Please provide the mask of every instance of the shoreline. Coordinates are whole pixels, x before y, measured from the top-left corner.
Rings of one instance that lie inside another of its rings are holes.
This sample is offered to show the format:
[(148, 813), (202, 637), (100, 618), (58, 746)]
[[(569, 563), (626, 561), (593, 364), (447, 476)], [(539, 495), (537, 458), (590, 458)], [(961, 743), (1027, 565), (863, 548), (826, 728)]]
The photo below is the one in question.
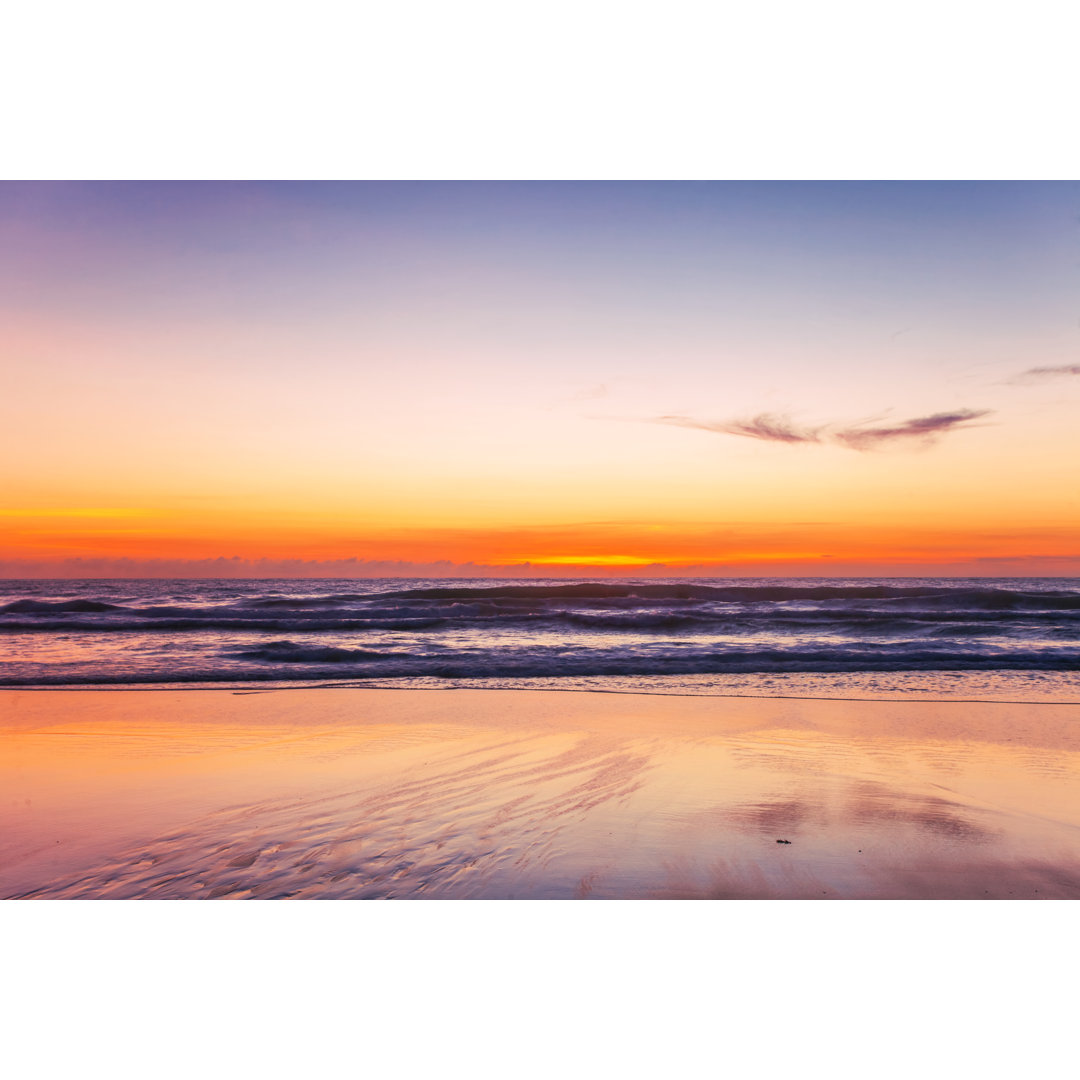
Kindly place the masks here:
[(1080, 708), (1077, 704), (751, 697), (538, 689), (361, 687), (308, 685), (285, 688), (116, 688), (7, 690), (0, 728), (6, 747), (0, 781), (10, 797), (0, 811), (0, 897), (598, 898), (1080, 898)]
[(638, 697), (771, 701), (801, 701), (933, 704), (958, 704), (1080, 707), (1080, 696), (1075, 700), (982, 698), (899, 696), (856, 697), (803, 694), (779, 694), (695, 693), (589, 687), (535, 687), (523, 686), (505, 687), (449, 685), (440, 687), (375, 685), (358, 682), (321, 684), (298, 680), (290, 685), (274, 686), (204, 683), (180, 684), (140, 684), (124, 683), (23, 685), (0, 686), (0, 693), (119, 693), (134, 692), (157, 693), (215, 692), (237, 695), (265, 694), (292, 691), (343, 690), (411, 692), (461, 692), (599, 694)]

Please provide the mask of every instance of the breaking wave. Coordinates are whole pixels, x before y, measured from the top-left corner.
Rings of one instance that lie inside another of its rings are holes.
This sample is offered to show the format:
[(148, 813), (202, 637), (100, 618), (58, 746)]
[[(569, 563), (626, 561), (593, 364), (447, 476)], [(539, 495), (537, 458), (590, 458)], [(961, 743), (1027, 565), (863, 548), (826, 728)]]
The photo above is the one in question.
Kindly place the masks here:
[(409, 654), (398, 652), (303, 645), (287, 640), (268, 642), (255, 648), (230, 650), (226, 654), (248, 659), (263, 660), (280, 663), (352, 663), (393, 658), (409, 658)]
[(1068, 579), (774, 580), (739, 581), (419, 582), (385, 581), (173, 581), (0, 582), (0, 685), (154, 682), (201, 682), (413, 677), (436, 679), (628, 677), (737, 673), (815, 672), (1038, 671), (1070, 674), (1080, 669), (1080, 583)]

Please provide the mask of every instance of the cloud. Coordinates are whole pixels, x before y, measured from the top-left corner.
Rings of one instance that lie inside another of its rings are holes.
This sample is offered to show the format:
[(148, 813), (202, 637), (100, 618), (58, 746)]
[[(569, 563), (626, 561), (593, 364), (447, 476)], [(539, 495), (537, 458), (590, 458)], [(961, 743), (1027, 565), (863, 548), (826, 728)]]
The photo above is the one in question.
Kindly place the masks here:
[(1014, 377), (1010, 382), (1014, 384), (1019, 383), (1027, 383), (1052, 378), (1075, 376), (1080, 376), (1080, 365), (1070, 364), (1071, 365), (1043, 366), (1031, 368)]
[(610, 391), (608, 385), (603, 382), (579, 386), (577, 389), (552, 399), (543, 407), (550, 410), (563, 405), (579, 403), (601, 399), (607, 397)]
[(853, 427), (836, 432), (831, 436), (832, 440), (855, 450), (868, 450), (887, 444), (919, 442), (925, 445), (935, 442), (943, 433), (970, 425), (972, 421), (990, 414), (990, 410), (961, 409), (950, 413), (939, 413), (924, 417), (911, 419), (890, 427)]
[(890, 445), (931, 445), (947, 432), (970, 425), (974, 421), (990, 414), (990, 410), (961, 409), (956, 411), (909, 419), (889, 426), (850, 425), (845, 427), (829, 424), (813, 427), (798, 426), (787, 416), (763, 413), (749, 419), (718, 422), (701, 420), (681, 415), (667, 415), (653, 418), (651, 422), (788, 444), (815, 444), (830, 443), (859, 451), (867, 451)]
[[(590, 562), (587, 555), (579, 562), (563, 564), (523, 560), (512, 563), (489, 563), (443, 559), (425, 561), (364, 559), (354, 557), (339, 559), (282, 559), (227, 557), (196, 559), (132, 558), (123, 556), (114, 558), (102, 557), (32, 558), (0, 559), (0, 578), (27, 580), (31, 579), (80, 580), (97, 578), (118, 579), (337, 579), (354, 580), (395, 578), (454, 579), (578, 578), (585, 576), (597, 579), (624, 576), (629, 572), (625, 564), (608, 565)], [(632, 575), (684, 577), (691, 572), (710, 573), (728, 564), (722, 561), (710, 564), (672, 565), (660, 562), (633, 564)]]
[(739, 420), (727, 422), (712, 422), (676, 415), (657, 417), (654, 422), (720, 433), (791, 444), (821, 442), (821, 428), (799, 428), (787, 417), (763, 413), (748, 420)]
[(1031, 554), (976, 556), (974, 560), (981, 563), (992, 562), (1065, 562), (1080, 563), (1080, 552), (1061, 554)]

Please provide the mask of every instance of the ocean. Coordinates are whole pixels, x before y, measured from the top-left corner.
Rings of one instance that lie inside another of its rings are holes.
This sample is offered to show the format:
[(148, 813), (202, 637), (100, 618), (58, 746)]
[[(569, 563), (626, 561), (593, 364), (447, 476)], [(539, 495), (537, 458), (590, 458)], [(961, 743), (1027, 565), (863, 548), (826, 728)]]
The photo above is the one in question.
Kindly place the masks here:
[(528, 688), (715, 695), (872, 698), (921, 697), (1027, 701), (1080, 702), (1080, 582), (1075, 579), (627, 579), (616, 580), (157, 580), (0, 580), (0, 687), (335, 685)]

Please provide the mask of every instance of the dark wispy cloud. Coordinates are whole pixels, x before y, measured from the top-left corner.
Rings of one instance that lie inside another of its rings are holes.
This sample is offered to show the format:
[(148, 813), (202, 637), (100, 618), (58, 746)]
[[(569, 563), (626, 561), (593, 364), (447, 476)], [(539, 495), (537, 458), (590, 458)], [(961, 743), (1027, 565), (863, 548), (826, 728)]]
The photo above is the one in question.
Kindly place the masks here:
[(712, 422), (679, 415), (658, 416), (654, 422), (726, 434), (730, 434), (770, 441), (789, 443), (815, 443), (821, 441), (821, 428), (798, 427), (787, 417), (764, 413), (750, 419), (725, 422)]
[(902, 443), (917, 443), (925, 445), (935, 442), (941, 435), (958, 428), (971, 426), (971, 422), (989, 415), (990, 410), (961, 409), (953, 412), (933, 414), (929, 416), (911, 419), (892, 426), (868, 427), (852, 427), (833, 433), (832, 440), (856, 450), (867, 450), (884, 445)]
[(654, 418), (652, 422), (789, 444), (832, 443), (861, 452), (889, 446), (929, 446), (950, 431), (969, 426), (975, 421), (990, 414), (990, 410), (961, 409), (907, 420), (888, 425), (871, 426), (867, 423), (844, 426), (830, 424), (813, 427), (798, 426), (787, 416), (763, 413), (751, 418), (723, 422), (702, 420), (682, 415), (667, 415)]
[(1041, 366), (1028, 369), (1011, 379), (1011, 383), (1026, 383), (1061, 377), (1080, 376), (1080, 363), (1054, 366)]

